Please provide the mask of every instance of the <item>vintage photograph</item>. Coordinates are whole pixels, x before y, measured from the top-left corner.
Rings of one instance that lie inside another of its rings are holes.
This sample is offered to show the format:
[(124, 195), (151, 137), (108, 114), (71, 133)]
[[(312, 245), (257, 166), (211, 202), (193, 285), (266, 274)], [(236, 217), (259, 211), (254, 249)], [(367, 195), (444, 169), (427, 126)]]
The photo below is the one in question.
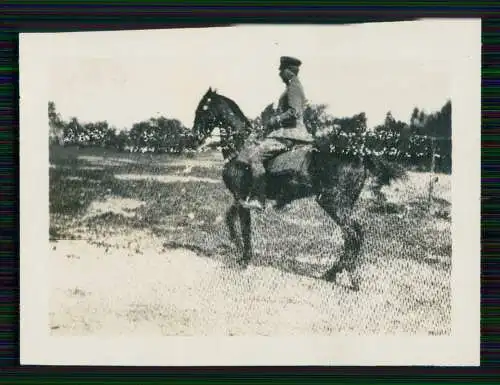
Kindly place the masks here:
[(135, 31), (65, 34), (47, 65), (46, 98), (49, 193), (49, 252), (46, 267), (48, 282), (47, 332), (54, 337), (255, 337), (414, 336), (441, 337), (453, 335), (453, 213), (455, 104), (453, 82), (454, 73), (439, 44), (418, 38), (410, 41), (383, 23), (377, 36), (373, 25), (319, 26), (241, 26), (154, 31)]
[[(214, 51), (208, 57), (198, 50), (156, 58), (86, 57), (55, 64), (50, 83), (48, 114), (50, 129), (50, 215), (51, 265), (50, 328), (54, 334), (71, 335), (130, 333), (156, 333), (160, 335), (245, 335), (426, 332), (433, 335), (450, 334), (450, 300), (451, 242), (452, 106), (449, 72), (432, 64), (379, 58), (357, 62), (297, 47), (292, 53), (284, 50), (268, 36), (252, 54), (246, 44), (237, 51)], [(234, 32), (230, 29), (218, 32), (221, 47)]]

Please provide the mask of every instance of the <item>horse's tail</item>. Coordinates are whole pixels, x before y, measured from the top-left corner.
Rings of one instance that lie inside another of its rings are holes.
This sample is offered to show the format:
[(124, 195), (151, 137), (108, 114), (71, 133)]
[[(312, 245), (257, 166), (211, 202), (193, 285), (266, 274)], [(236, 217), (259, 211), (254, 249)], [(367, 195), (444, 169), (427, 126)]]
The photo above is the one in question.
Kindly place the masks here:
[(365, 166), (368, 170), (375, 178), (376, 184), (380, 186), (389, 185), (394, 181), (400, 179), (404, 179), (407, 175), (406, 169), (400, 165), (394, 162), (389, 161), (378, 157), (368, 156), (364, 156), (364, 162)]

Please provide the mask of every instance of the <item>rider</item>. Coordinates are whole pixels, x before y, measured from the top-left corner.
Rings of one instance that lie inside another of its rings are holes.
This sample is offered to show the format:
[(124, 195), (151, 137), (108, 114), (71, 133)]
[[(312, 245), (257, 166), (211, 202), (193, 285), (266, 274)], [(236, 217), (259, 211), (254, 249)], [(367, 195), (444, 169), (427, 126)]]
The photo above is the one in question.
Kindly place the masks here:
[(306, 101), (303, 88), (298, 78), (299, 68), (302, 64), (299, 59), (283, 55), (280, 59), (279, 75), (287, 87), (279, 100), (277, 114), (271, 117), (267, 125), (267, 129), (272, 131), (264, 139), (249, 151), (248, 158), (248, 162), (252, 168), (253, 180), (252, 192), (254, 197), (240, 202), (243, 207), (249, 208), (264, 209), (266, 197), (266, 180), (264, 164), (266, 160), (278, 155), (291, 149), (293, 145), (301, 143), (311, 143), (313, 139), (312, 135), (308, 132), (304, 123), (303, 116)]

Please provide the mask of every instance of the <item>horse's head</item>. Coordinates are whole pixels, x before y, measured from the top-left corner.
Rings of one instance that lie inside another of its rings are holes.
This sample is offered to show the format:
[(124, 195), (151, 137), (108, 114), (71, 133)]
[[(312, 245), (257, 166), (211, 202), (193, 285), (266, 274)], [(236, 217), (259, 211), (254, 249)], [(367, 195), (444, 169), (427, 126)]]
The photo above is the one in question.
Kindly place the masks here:
[(193, 133), (198, 140), (200, 144), (204, 142), (206, 138), (210, 135), (219, 122), (218, 113), (216, 106), (216, 98), (218, 97), (217, 92), (210, 87), (200, 101), (196, 109), (193, 129)]
[(252, 130), (252, 126), (239, 107), (234, 101), (224, 96), (209, 88), (200, 101), (195, 112), (195, 118), (193, 128), (193, 134), (197, 139), (198, 145), (202, 145), (207, 138), (213, 131), (216, 126), (221, 130), (221, 143), (223, 150), (224, 158), (229, 157), (239, 150)]

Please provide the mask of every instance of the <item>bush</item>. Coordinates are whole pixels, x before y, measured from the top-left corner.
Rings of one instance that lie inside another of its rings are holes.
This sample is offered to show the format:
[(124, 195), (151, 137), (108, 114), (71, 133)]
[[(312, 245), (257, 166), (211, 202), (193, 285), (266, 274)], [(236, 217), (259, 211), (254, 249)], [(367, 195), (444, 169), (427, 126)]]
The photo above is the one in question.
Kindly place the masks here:
[(321, 150), (349, 156), (368, 155), (377, 156), (412, 167), (428, 170), (432, 167), (436, 171), (451, 172), (451, 102), (447, 101), (441, 110), (428, 115), (424, 112), (415, 109), (409, 124), (395, 120), (389, 111), (384, 122), (372, 130), (367, 129), (365, 113), (361, 113), (351, 117), (335, 118), (326, 114), (324, 105), (308, 106), (305, 113), (305, 123), (309, 131), (315, 133), (316, 143)]
[[(412, 167), (427, 170), (432, 167), (437, 171), (451, 172), (451, 101), (447, 101), (440, 110), (430, 114), (415, 108), (408, 123), (397, 121), (388, 111), (384, 123), (369, 130), (367, 126), (367, 116), (362, 112), (350, 117), (335, 117), (327, 113), (327, 104), (308, 104), (304, 112), (304, 120), (308, 131), (316, 137), (316, 143), (321, 149), (339, 154), (356, 156), (366, 154), (378, 156)], [(164, 117), (154, 118), (136, 123), (129, 129), (118, 132), (105, 121), (85, 124), (80, 123), (77, 118), (71, 118), (69, 122), (64, 122), (56, 111), (55, 102), (49, 101), (48, 112), (51, 143), (68, 145), (89, 146), (100, 146), (122, 151), (168, 153), (181, 153), (192, 152), (195, 148), (196, 141), (190, 130), (182, 125), (179, 120)], [(267, 133), (267, 120), (275, 113), (274, 106), (270, 103), (259, 116), (251, 121), (258, 135), (263, 136)]]
[(115, 127), (110, 127), (106, 121), (100, 122), (93, 122), (82, 124), (75, 116), (65, 123), (56, 112), (55, 103), (50, 100), (49, 108), (50, 141), (55, 144), (70, 145), (76, 145), (81, 147), (96, 146), (114, 149), (118, 151), (171, 153), (182, 153), (195, 148), (195, 139), (188, 128), (183, 126), (181, 122), (175, 119), (169, 119), (164, 117), (154, 118), (136, 123), (128, 130), (117, 131)]

